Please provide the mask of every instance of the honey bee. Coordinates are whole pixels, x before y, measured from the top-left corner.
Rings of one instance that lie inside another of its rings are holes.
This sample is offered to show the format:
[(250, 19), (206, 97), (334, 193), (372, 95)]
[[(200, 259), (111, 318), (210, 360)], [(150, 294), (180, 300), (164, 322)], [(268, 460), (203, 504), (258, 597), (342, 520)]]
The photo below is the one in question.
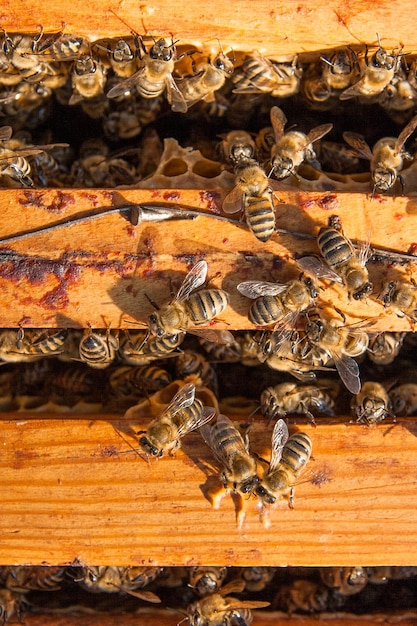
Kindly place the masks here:
[(318, 294), (317, 290), (313, 281), (309, 276), (305, 278), (291, 281), (286, 284), (257, 281), (246, 281), (238, 284), (237, 289), (242, 295), (257, 300), (250, 306), (249, 316), (250, 321), (258, 326), (264, 326), (279, 323), (286, 335), (289, 328), (293, 329), (298, 316), (304, 310), (309, 307)]
[(61, 588), (62, 583), (65, 579), (66, 571), (66, 567), (38, 566), (14, 566), (10, 567), (5, 567), (1, 573), (3, 580), (3, 584), (9, 589), (16, 592), (27, 593), (32, 590), (53, 591)]
[(178, 355), (176, 359), (175, 366), (176, 373), (179, 378), (183, 379), (193, 374), (198, 376), (201, 380), (203, 385), (209, 388), (217, 395), (218, 391), (218, 381), (216, 372), (212, 365), (206, 360), (201, 353), (190, 350), (185, 350)]
[(225, 160), (234, 167), (239, 166), (248, 162), (253, 162), (256, 152), (256, 147), (255, 142), (252, 137), (248, 132), (239, 130), (234, 130), (223, 136), (220, 148)]
[(295, 57), (291, 63), (279, 63), (273, 62), (263, 56), (259, 52), (255, 51), (246, 56), (242, 65), (235, 73), (232, 79), (234, 86), (233, 93), (242, 94), (271, 94), (272, 97), (279, 98), (289, 97), (299, 92), (302, 69), (297, 66), (298, 57)]
[(305, 161), (316, 163), (316, 154), (313, 149), (312, 144), (331, 131), (334, 124), (323, 124), (312, 129), (307, 135), (299, 131), (292, 130), (283, 132), (288, 119), (279, 107), (273, 106), (270, 112), (271, 122), (274, 132), (275, 142), (271, 149), (271, 171), (279, 181), (291, 175), (295, 175), (300, 165)]
[(417, 322), (417, 287), (412, 279), (410, 283), (404, 282), (388, 282), (384, 288), (381, 299), (385, 307), (392, 309), (399, 317), (408, 317), (413, 323)]
[(306, 272), (344, 284), (347, 289), (349, 297), (351, 296), (356, 300), (366, 297), (372, 290), (372, 284), (369, 279), (366, 263), (370, 254), (369, 244), (362, 246), (358, 254), (351, 241), (343, 234), (338, 216), (331, 216), (329, 220), (328, 226), (320, 229), (317, 239), (317, 245), (326, 264), (324, 268), (320, 260), (313, 256), (308, 256), (298, 259), (297, 264)]
[(204, 406), (200, 399), (195, 398), (195, 384), (187, 383), (175, 394), (171, 401), (162, 413), (150, 423), (146, 431), (141, 431), (137, 434), (147, 433), (139, 438), (139, 445), (146, 454), (155, 457), (162, 457), (167, 451), (171, 454), (181, 446), (180, 439), (193, 430), (200, 428), (214, 417), (216, 410)]
[(171, 382), (171, 378), (167, 371), (159, 367), (152, 365), (145, 365), (141, 367), (131, 366), (118, 366), (110, 372), (109, 379), (109, 385), (113, 393), (116, 398), (138, 398), (148, 394), (153, 393), (166, 386)]
[(259, 481), (257, 474), (257, 467), (256, 460), (249, 454), (249, 441), (247, 436), (245, 440), (229, 418), (224, 415), (220, 414), (215, 424), (207, 425), (202, 428), (200, 432), (204, 440), (212, 451), (221, 469), (221, 480), (226, 491), (231, 490), (235, 492), (239, 491), (243, 494), (251, 494)]
[(199, 596), (206, 596), (218, 592), (227, 574), (227, 567), (205, 566), (198, 566), (189, 568), (188, 575), (188, 585), (197, 592)]
[(417, 568), (414, 566), (375, 566), (373, 567), (368, 567), (367, 570), (369, 582), (376, 584), (384, 584), (391, 580), (402, 580), (417, 576)]
[(93, 593), (101, 593), (99, 592), (114, 593), (123, 592), (149, 602), (156, 603), (161, 603), (160, 598), (152, 592), (139, 590), (157, 578), (163, 567), (127, 567), (91, 566), (89, 567), (82, 567), (80, 573), (75, 580), (84, 588)]
[(366, 423), (368, 425), (381, 422), (388, 415), (392, 415), (390, 398), (386, 389), (382, 384), (372, 381), (363, 382), (360, 392), (353, 397), (351, 403), (351, 409), (358, 422)]
[(311, 411), (317, 411), (326, 415), (333, 415), (334, 402), (330, 395), (316, 385), (310, 384), (301, 385), (289, 382), (287, 383), (281, 383), (273, 387), (266, 388), (261, 394), (261, 409), (263, 414), (271, 420), (278, 417), (285, 417), (288, 413), (304, 414), (314, 423), (314, 416)]
[(380, 44), (378, 35), (378, 48), (374, 54), (368, 60), (368, 50), (366, 50), (364, 59), (365, 63), (358, 81), (343, 91), (339, 96), (340, 100), (347, 100), (359, 96), (363, 96), (367, 98), (379, 95), (389, 83), (400, 66), (401, 60), (401, 51), (397, 54), (393, 53), (389, 54)]
[(271, 567), (254, 566), (252, 567), (242, 567), (239, 571), (239, 575), (245, 582), (245, 590), (251, 592), (257, 592), (265, 589), (273, 579), (277, 568)]
[(240, 211), (244, 212), (247, 224), (250, 230), (259, 241), (266, 242), (271, 237), (275, 230), (275, 216), (273, 196), (273, 191), (269, 184), (269, 180), (262, 168), (254, 161), (250, 162), (245, 162), (235, 168), (235, 186), (224, 198), (222, 206), (223, 211), (227, 214), (232, 214)]
[(369, 359), (374, 363), (380, 365), (387, 365), (393, 362), (400, 352), (405, 336), (405, 332), (383, 332), (371, 337), (370, 336), (367, 352)]
[(79, 345), (79, 356), (81, 361), (96, 369), (102, 369), (108, 367), (115, 357), (119, 347), (119, 341), (117, 337), (110, 334), (109, 329), (105, 334), (93, 332), (91, 326), (84, 332)]
[(55, 356), (63, 351), (63, 345), (66, 339), (67, 332), (63, 330), (53, 331), (50, 333), (42, 333), (24, 332), (22, 328), (15, 330), (3, 330), (0, 334), (0, 359), (7, 362), (16, 362), (36, 361), (45, 356)]
[(226, 307), (229, 300), (227, 293), (221, 289), (204, 289), (196, 293), (192, 293), (206, 281), (208, 267), (206, 261), (199, 261), (187, 274), (174, 299), (166, 305), (149, 316), (148, 323), (151, 334), (159, 338), (169, 335), (175, 335), (181, 332), (187, 331), (213, 341), (223, 343), (227, 343), (233, 340), (233, 336), (227, 331), (213, 331), (209, 329), (199, 329), (194, 327), (215, 319)]
[(356, 55), (352, 49), (347, 47), (343, 49), (336, 50), (328, 60), (326, 57), (321, 57), (322, 64), (322, 76), (324, 81), (334, 93), (347, 89), (351, 84), (358, 71), (358, 61)]
[(342, 381), (351, 393), (358, 394), (361, 388), (360, 374), (358, 365), (354, 358), (364, 353), (367, 349), (369, 342), (369, 337), (363, 328), (364, 324), (357, 326), (344, 324), (345, 319), (342, 314), (342, 321), (336, 317), (325, 320), (318, 315), (311, 317), (306, 326), (306, 339), (310, 348), (321, 356), (322, 362), (326, 363), (333, 361)]
[(214, 92), (221, 88), (224, 84), (226, 80), (234, 71), (234, 64), (221, 49), (219, 53), (212, 61), (211, 59), (198, 63), (194, 68), (194, 75), (180, 79), (176, 82), (184, 101), (172, 102), (172, 110), (175, 112), (185, 112), (196, 103), (202, 100), (210, 102), (215, 99)]
[(112, 39), (108, 42), (95, 42), (95, 46), (100, 49), (104, 49), (107, 53), (110, 65), (115, 75), (120, 78), (127, 78), (133, 75), (138, 70), (138, 60), (140, 57), (142, 42), (140, 36), (132, 30), (130, 39), (124, 38)]
[(241, 358), (241, 346), (239, 341), (236, 337), (234, 341), (228, 344), (219, 344), (200, 338), (199, 341), (200, 345), (207, 354), (212, 362), (227, 362), (225, 363), (239, 362)]
[(354, 155), (350, 149), (343, 143), (327, 141), (323, 141), (318, 143), (317, 151), (320, 162), (324, 171), (334, 172), (342, 175), (351, 174), (357, 174), (360, 170), (360, 161), (358, 157)]
[(164, 335), (161, 337), (149, 337), (149, 333), (140, 331), (133, 333), (125, 331), (125, 336), (120, 343), (119, 350), (119, 355), (123, 362), (129, 365), (140, 366), (161, 358), (165, 358), (169, 356), (176, 356), (176, 349), (180, 346), (184, 339), (186, 334), (185, 332), (181, 332), (171, 335)]
[(103, 390), (106, 386), (106, 381), (101, 370), (95, 370), (83, 364), (69, 364), (63, 369), (55, 369), (47, 378), (45, 387), (47, 388), (49, 394), (49, 398), (56, 403), (71, 407), (81, 401), (87, 401), (91, 403), (103, 402)]
[(24, 597), (19, 593), (17, 593), (5, 588), (0, 588), (0, 618), (4, 626), (9, 621), (12, 616), (16, 614), (17, 617), (20, 621), (21, 617), (22, 609), (24, 605)]
[(345, 140), (354, 150), (358, 157), (370, 160), (370, 164), (371, 178), (375, 189), (385, 192), (392, 188), (398, 179), (404, 192), (404, 184), (401, 174), (405, 160), (412, 160), (412, 157), (402, 148), (408, 138), (414, 131), (417, 126), (417, 114), (410, 121), (401, 132), (398, 138), (390, 137), (385, 137), (377, 141), (372, 151), (363, 136), (359, 134), (346, 131), (342, 134)]
[(244, 581), (236, 580), (238, 581), (232, 581), (223, 587), (217, 592), (201, 598), (196, 602), (188, 606), (186, 612), (190, 626), (233, 626), (238, 623), (241, 626), (249, 626), (252, 621), (251, 609), (262, 608), (269, 606), (270, 602), (256, 601), (240, 600), (232, 596), (225, 596), (229, 593), (242, 591), (244, 587)]
[(363, 567), (320, 567), (319, 569), (321, 580), (327, 587), (336, 588), (339, 593), (343, 595), (352, 595), (360, 592), (366, 585), (368, 581), (367, 569)]
[(72, 94), (69, 100), (69, 105), (75, 105), (80, 103), (84, 99), (89, 99), (97, 97), (104, 93), (104, 89), (106, 82), (106, 75), (107, 71), (103, 63), (98, 58), (94, 58), (91, 54), (81, 54), (78, 59), (74, 61), (71, 73)]
[(415, 415), (417, 411), (417, 383), (405, 383), (394, 387), (394, 388), (389, 391), (390, 402), (394, 414), (398, 416), (404, 416)]
[(128, 95), (134, 88), (143, 99), (156, 98), (166, 91), (168, 101), (173, 111), (186, 112), (187, 108), (184, 98), (172, 75), (174, 69), (175, 61), (177, 60), (175, 43), (172, 38), (170, 43), (163, 38), (155, 40), (148, 52), (140, 36), (136, 34), (140, 47), (138, 47), (139, 63), (139, 69), (109, 90), (106, 95), (110, 98), (115, 98)]
[(310, 438), (306, 433), (298, 432), (289, 437), (288, 427), (283, 419), (279, 419), (276, 423), (272, 434), (270, 463), (268, 468), (260, 480), (255, 490), (256, 495), (260, 497), (262, 506), (274, 504), (279, 496), (289, 493), (289, 507), (293, 509), (294, 501), (294, 492), (295, 482), (304, 469), (310, 458), (312, 450), (312, 443)]
[(290, 615), (295, 612), (301, 611), (307, 613), (323, 612), (327, 610), (329, 605), (329, 589), (325, 586), (307, 579), (296, 579), (289, 585), (282, 585), (279, 590), (274, 600), (273, 605), (277, 608), (286, 612)]

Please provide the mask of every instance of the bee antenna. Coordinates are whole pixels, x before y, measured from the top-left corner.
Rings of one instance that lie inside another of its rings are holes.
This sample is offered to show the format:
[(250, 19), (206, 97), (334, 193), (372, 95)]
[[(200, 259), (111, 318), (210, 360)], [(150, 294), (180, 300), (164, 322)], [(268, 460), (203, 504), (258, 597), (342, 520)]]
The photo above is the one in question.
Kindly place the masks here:
[(330, 66), (333, 67), (334, 64), (325, 57), (321, 56), (320, 59), (321, 60)]

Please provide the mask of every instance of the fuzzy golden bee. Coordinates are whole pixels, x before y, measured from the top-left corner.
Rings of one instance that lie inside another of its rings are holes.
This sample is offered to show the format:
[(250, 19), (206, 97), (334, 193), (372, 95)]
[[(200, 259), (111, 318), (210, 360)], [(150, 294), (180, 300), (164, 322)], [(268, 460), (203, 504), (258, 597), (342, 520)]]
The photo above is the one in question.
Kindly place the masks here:
[(339, 216), (331, 216), (327, 227), (321, 227), (317, 237), (317, 244), (323, 259), (324, 263), (316, 257), (312, 256), (303, 257), (297, 260), (298, 265), (305, 271), (318, 277), (325, 278), (341, 283), (346, 287), (348, 294), (356, 300), (363, 298), (370, 294), (373, 287), (370, 281), (366, 263), (370, 255), (369, 244), (363, 245), (358, 253), (350, 239), (343, 234)]
[(415, 415), (417, 411), (417, 384), (412, 382), (398, 385), (389, 390), (389, 395), (393, 413), (397, 416), (402, 416)]
[(389, 395), (385, 387), (380, 383), (373, 381), (367, 381), (362, 384), (360, 392), (353, 397), (351, 403), (351, 409), (358, 422), (367, 424), (368, 425), (378, 423), (385, 419), (386, 415), (392, 415), (391, 402)]
[(313, 149), (312, 144), (331, 131), (333, 127), (331, 123), (318, 126), (312, 129), (307, 135), (300, 131), (293, 130), (285, 131), (285, 126), (288, 120), (282, 110), (278, 106), (273, 106), (270, 112), (271, 122), (273, 128), (275, 140), (271, 150), (270, 161), (271, 159), (271, 171), (278, 180), (281, 180), (295, 174), (302, 163), (305, 161), (316, 163), (316, 154)]
[(200, 329), (195, 327), (209, 322), (223, 312), (227, 305), (229, 300), (227, 293), (223, 290), (214, 288), (201, 290), (196, 293), (192, 293), (206, 281), (208, 267), (206, 261), (200, 261), (188, 272), (173, 301), (151, 314), (148, 319), (148, 323), (151, 334), (159, 338), (169, 335), (171, 336), (186, 331), (216, 342), (227, 343), (233, 340), (233, 336), (227, 331), (214, 331), (206, 328)]
[(152, 603), (161, 603), (160, 599), (155, 593), (141, 589), (157, 578), (163, 568), (161, 567), (124, 567), (102, 566), (90, 566), (88, 567), (82, 567), (81, 570), (75, 569), (74, 574), (74, 579), (84, 588), (90, 592), (95, 593), (105, 592), (108, 593), (117, 593), (122, 592)]
[(108, 329), (105, 334), (98, 332), (94, 332), (90, 326), (84, 333), (79, 344), (79, 357), (81, 361), (96, 369), (102, 369), (108, 367), (115, 358), (119, 347), (119, 342), (118, 337), (111, 334)]
[(384, 137), (377, 141), (372, 151), (362, 135), (347, 131), (343, 133), (343, 137), (348, 144), (352, 147), (356, 155), (370, 161), (370, 171), (374, 190), (385, 192), (393, 188), (398, 179), (401, 184), (402, 189), (404, 193), (404, 184), (401, 174), (405, 160), (412, 160), (411, 155), (404, 150), (404, 144), (417, 127), (417, 114), (410, 121), (403, 129), (397, 138), (393, 137)]
[(155, 457), (162, 457), (167, 451), (171, 454), (180, 447), (182, 437), (194, 430), (203, 426), (215, 416), (214, 408), (204, 407), (202, 401), (195, 397), (195, 385), (190, 382), (181, 387), (161, 414), (150, 423), (146, 431), (140, 431), (139, 445), (146, 454)]
[(312, 443), (310, 437), (305, 433), (299, 432), (289, 436), (288, 427), (283, 419), (278, 419), (274, 427), (271, 444), (271, 456), (268, 468), (260, 479), (255, 491), (256, 495), (260, 498), (263, 507), (274, 504), (278, 498), (289, 494), (289, 506), (293, 509), (295, 482), (304, 469), (310, 458), (312, 450)]
[(316, 385), (312, 384), (299, 384), (291, 382), (277, 384), (273, 387), (266, 388), (261, 394), (260, 400), (262, 413), (271, 420), (280, 417), (284, 417), (288, 414), (299, 414), (306, 415), (308, 419), (314, 423), (314, 416), (312, 411), (327, 415), (333, 415), (334, 400), (327, 392)]
[(408, 317), (412, 323), (417, 322), (417, 287), (413, 279), (409, 282), (391, 281), (385, 285), (383, 292), (380, 298), (385, 307), (392, 310), (400, 317)]

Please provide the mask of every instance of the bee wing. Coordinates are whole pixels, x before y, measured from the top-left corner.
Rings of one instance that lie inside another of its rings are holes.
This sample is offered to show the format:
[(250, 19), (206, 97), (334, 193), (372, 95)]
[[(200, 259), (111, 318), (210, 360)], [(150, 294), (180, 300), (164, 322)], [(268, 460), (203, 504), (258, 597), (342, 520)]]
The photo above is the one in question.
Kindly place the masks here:
[(356, 156), (369, 160), (373, 159), (372, 158), (372, 151), (363, 136), (360, 134), (348, 131), (344, 131), (343, 136), (344, 140), (354, 149)]
[(312, 256), (307, 256), (297, 259), (297, 263), (302, 270), (307, 273), (319, 278), (328, 279), (336, 282), (343, 283), (342, 278), (327, 265), (324, 261), (319, 258), (315, 256), (311, 255)]
[(287, 122), (287, 118), (283, 112), (279, 107), (275, 106), (271, 108), (270, 115), (271, 122), (273, 129), (276, 143), (282, 137), (284, 133), (284, 129)]
[(41, 151), (45, 151), (57, 148), (66, 148), (70, 146), (70, 144), (66, 143), (53, 143), (51, 144), (46, 144), (36, 145), (35, 148)]
[(140, 69), (124, 80), (117, 84), (113, 87), (107, 92), (107, 98), (115, 98), (123, 95), (127, 91), (129, 91), (133, 87), (145, 70), (144, 64)]
[(235, 186), (225, 197), (222, 204), (222, 210), (227, 214), (232, 214), (237, 212), (243, 209), (243, 193), (239, 186)]
[(226, 330), (218, 330), (203, 328), (194, 328), (190, 327), (192, 328), (187, 328), (187, 332), (196, 336), (204, 339), (213, 343), (222, 344), (226, 345), (234, 343), (234, 337), (232, 333)]
[(271, 458), (268, 473), (273, 472), (277, 467), (281, 460), (284, 447), (288, 439), (289, 435), (288, 428), (286, 422), (282, 419), (278, 419), (276, 423), (272, 434), (271, 445)]
[[(225, 598), (226, 602), (227, 602), (228, 610), (248, 609), (265, 608), (271, 604), (269, 602), (259, 601), (239, 600), (233, 597), (228, 597), (230, 598)], [(224, 611), (219, 611), (222, 612)]]
[(358, 250), (357, 255), (359, 261), (362, 267), (365, 267), (366, 264), (369, 259), (372, 255), (372, 249), (371, 251), (370, 241), (367, 241), (367, 242), (361, 245)]
[(361, 386), (359, 367), (357, 363), (353, 358), (346, 355), (341, 355), (332, 353), (333, 360), (340, 377), (348, 390), (353, 394), (357, 394), (360, 392)]
[(140, 599), (153, 603), (161, 603), (161, 598), (152, 592), (143, 590), (143, 591), (136, 590), (134, 591), (120, 586), (119, 589), (127, 594)]
[(190, 417), (184, 421), (178, 429), (178, 437), (182, 437), (194, 430), (202, 427), (210, 421), (216, 414), (216, 410), (212, 407), (204, 407), (203, 413), (196, 417)]
[(1, 126), (0, 129), (0, 141), (2, 141), (9, 140), (12, 136), (13, 130), (11, 126)]
[(272, 334), (272, 339), (274, 346), (274, 354), (278, 356), (282, 353), (287, 354), (289, 349), (291, 351), (291, 340), (299, 314), (298, 312), (290, 312), (275, 324)]
[(363, 80), (361, 79), (346, 89), (339, 95), (339, 99), (343, 101), (343, 100), (347, 100), (361, 95), (361, 89), (363, 84)]
[(195, 396), (195, 384), (188, 383), (181, 387), (161, 414), (157, 419), (158, 421), (167, 414), (176, 414), (180, 410), (189, 406), (194, 402)]
[(43, 152), (43, 150), (35, 148), (30, 148), (26, 149), (9, 151), (8, 150), (0, 153), (0, 161), (5, 161), (13, 159), (17, 157), (24, 157), (31, 156), (39, 154)]
[(206, 261), (202, 260), (195, 264), (192, 269), (188, 272), (177, 294), (175, 299), (178, 301), (182, 301), (187, 299), (191, 293), (193, 291), (203, 284), (206, 280), (208, 266)]
[(417, 126), (417, 114), (410, 121), (401, 132), (397, 139), (395, 143), (395, 152), (398, 154), (401, 150), (404, 144), (408, 138), (413, 132)]
[(171, 106), (173, 112), (187, 113), (188, 106), (182, 93), (178, 87), (174, 79), (171, 74), (167, 74), (165, 81), (168, 101)]
[(229, 467), (229, 456), (225, 448), (218, 439), (218, 432), (222, 430), (225, 425), (229, 428), (234, 430), (236, 434), (236, 438), (234, 445), (235, 450), (244, 454), (248, 453), (247, 447), (243, 438), (232, 422), (227, 416), (220, 414), (215, 424), (203, 426), (200, 430), (201, 435), (206, 443), (212, 451), (217, 461), (221, 467)]
[(330, 123), (326, 124), (320, 125), (314, 128), (307, 134), (307, 138), (309, 143), (313, 143), (318, 140), (331, 131), (333, 127), (333, 123)]
[(272, 296), (277, 295), (283, 292), (287, 287), (287, 285), (278, 283), (266, 282), (258, 281), (252, 280), (254, 281), (246, 281), (242, 282), (237, 285), (237, 290), (243, 295), (249, 298), (254, 299), (259, 297), (268, 295)]

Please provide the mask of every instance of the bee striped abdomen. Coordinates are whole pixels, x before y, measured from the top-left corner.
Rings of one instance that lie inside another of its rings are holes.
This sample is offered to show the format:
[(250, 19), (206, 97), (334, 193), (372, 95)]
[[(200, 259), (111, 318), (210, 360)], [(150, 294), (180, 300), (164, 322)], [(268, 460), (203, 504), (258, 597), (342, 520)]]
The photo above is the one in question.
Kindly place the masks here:
[(296, 433), (289, 438), (282, 453), (281, 464), (291, 470), (296, 476), (309, 460), (312, 450), (312, 443), (310, 437), (305, 433), (299, 432), (301, 433)]
[(279, 300), (274, 296), (262, 296), (255, 301), (251, 306), (249, 310), (249, 318), (252, 323), (258, 325), (268, 325), (277, 322), (285, 313)]
[(350, 261), (354, 253), (352, 248), (344, 236), (340, 234), (340, 232), (333, 228), (326, 228), (321, 229), (318, 236), (317, 243), (323, 257), (331, 267), (337, 267)]
[(246, 197), (246, 219), (250, 230), (259, 240), (265, 242), (271, 237), (275, 229), (275, 217), (274, 212), (271, 207), (271, 203), (269, 197), (260, 196)]
[(221, 314), (228, 304), (228, 295), (224, 290), (218, 289), (206, 289), (191, 295), (185, 304), (187, 313), (192, 324), (200, 324), (213, 319), (218, 315)]

